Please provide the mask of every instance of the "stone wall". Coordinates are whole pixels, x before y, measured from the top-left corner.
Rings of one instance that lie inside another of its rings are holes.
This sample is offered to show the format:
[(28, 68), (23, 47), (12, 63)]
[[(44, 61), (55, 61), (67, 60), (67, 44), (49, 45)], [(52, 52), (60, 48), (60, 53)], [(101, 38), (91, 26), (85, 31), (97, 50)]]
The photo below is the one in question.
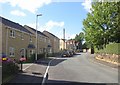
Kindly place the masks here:
[(96, 59), (97, 59), (107, 62), (115, 64), (120, 65), (120, 55), (112, 54), (108, 54), (103, 53), (99, 54), (96, 54)]

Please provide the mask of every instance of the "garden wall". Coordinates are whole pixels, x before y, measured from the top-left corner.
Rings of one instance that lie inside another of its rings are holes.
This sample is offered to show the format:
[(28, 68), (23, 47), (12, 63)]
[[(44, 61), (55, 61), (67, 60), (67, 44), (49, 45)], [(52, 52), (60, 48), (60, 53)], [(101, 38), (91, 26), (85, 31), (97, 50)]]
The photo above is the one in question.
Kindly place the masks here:
[(120, 65), (120, 43), (110, 43), (112, 44), (108, 44), (104, 49), (99, 50), (95, 49), (96, 57), (96, 59), (102, 60), (107, 62), (115, 64)]

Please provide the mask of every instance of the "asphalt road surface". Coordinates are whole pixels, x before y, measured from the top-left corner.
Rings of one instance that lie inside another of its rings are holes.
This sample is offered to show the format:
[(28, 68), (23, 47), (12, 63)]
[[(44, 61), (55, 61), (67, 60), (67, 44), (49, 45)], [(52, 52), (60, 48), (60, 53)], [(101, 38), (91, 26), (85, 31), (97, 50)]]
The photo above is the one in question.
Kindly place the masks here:
[[(92, 54), (85, 53), (81, 53), (79, 54), (78, 54), (72, 57), (68, 58), (57, 58), (51, 62), (50, 67), (48, 74), (48, 81), (47, 79), (46, 84), (57, 83), (78, 83), (82, 85), (83, 84), (87, 84), (85, 83), (89, 84), (93, 85), (93, 84), (97, 85), (95, 84), (104, 84), (106, 85), (106, 83), (118, 83), (118, 68), (115, 68), (108, 66), (105, 65), (94, 61), (92, 56), (90, 55)], [(68, 84), (64, 84), (66, 85)]]

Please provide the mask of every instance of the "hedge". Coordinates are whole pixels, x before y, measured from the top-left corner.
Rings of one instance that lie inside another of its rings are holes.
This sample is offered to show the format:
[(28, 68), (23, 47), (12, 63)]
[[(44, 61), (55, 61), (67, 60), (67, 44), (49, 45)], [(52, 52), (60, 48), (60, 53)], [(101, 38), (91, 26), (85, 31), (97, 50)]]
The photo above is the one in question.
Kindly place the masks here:
[(105, 48), (98, 50), (96, 47), (95, 49), (95, 53), (103, 53), (112, 54), (116, 54), (120, 55), (120, 43), (113, 43), (106, 45), (106, 47), (103, 47)]
[(6, 61), (4, 62), (2, 62), (2, 76), (3, 80), (8, 77), (17, 73), (18, 73), (19, 69), (18, 65), (16, 65), (18, 64), (11, 61), (10, 62)]

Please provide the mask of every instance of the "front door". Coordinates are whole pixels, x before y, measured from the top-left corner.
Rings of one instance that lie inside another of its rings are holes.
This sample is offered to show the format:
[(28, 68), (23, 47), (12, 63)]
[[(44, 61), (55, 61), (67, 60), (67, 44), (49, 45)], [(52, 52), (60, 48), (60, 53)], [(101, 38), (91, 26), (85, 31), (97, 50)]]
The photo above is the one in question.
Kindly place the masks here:
[(25, 57), (26, 53), (25, 47), (24, 49), (23, 47), (20, 51), (20, 55), (21, 57)]
[(30, 49), (29, 52), (29, 57), (30, 57), (34, 54), (34, 50), (32, 49)]

